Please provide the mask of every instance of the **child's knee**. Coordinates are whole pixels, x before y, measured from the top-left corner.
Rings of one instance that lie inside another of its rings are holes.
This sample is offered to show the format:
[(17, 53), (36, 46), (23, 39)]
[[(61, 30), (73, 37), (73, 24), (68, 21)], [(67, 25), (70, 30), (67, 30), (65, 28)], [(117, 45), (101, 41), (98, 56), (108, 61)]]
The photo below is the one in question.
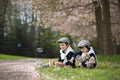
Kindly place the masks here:
[(88, 63), (86, 67), (89, 68), (95, 68), (96, 67), (96, 63), (90, 63), (89, 65)]

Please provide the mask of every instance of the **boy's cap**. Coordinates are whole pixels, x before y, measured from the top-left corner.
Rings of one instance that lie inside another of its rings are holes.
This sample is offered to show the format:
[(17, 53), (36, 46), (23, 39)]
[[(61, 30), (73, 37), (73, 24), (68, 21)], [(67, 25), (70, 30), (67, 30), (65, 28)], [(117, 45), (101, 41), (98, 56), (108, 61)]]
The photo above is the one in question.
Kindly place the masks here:
[(90, 44), (90, 42), (86, 40), (82, 40), (78, 43), (78, 47), (83, 47), (91, 45)]
[(70, 42), (69, 38), (65, 37), (60, 38), (58, 41), (57, 39), (58, 44), (60, 42), (65, 42), (70, 43)]

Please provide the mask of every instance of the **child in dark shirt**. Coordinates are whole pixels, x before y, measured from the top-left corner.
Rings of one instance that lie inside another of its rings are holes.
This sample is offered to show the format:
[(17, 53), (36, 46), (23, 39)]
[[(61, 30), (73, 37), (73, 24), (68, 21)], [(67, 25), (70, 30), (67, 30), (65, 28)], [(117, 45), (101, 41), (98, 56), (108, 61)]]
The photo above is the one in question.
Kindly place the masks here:
[(50, 59), (48, 64), (43, 64), (39, 63), (38, 62), (37, 67), (43, 68), (50, 67), (74, 67), (75, 65), (75, 61), (74, 59), (71, 63), (70, 61), (73, 55), (74, 55), (74, 51), (73, 50), (70, 46), (70, 44), (69, 46), (70, 41), (67, 37), (63, 37), (61, 38), (57, 41), (60, 47), (60, 50), (58, 56), (58, 61), (51, 60)]
[(74, 67), (75, 65), (75, 61), (73, 60), (72, 64), (70, 61), (73, 55), (74, 55), (74, 51), (73, 50), (70, 46), (70, 44), (69, 46), (70, 41), (67, 37), (63, 37), (61, 38), (57, 41), (59, 43), (60, 49), (58, 56), (58, 61), (53, 63), (56, 65), (54, 66), (64, 67), (65, 66), (69, 66)]
[(92, 68), (96, 67), (97, 64), (96, 57), (95, 53), (92, 47), (89, 46), (90, 42), (89, 44), (89, 41), (85, 40), (81, 40), (78, 45), (78, 48), (80, 48), (80, 51), (74, 55), (70, 61), (70, 62), (74, 62), (72, 61), (75, 60), (75, 57), (78, 61), (78, 66), (81, 67)]

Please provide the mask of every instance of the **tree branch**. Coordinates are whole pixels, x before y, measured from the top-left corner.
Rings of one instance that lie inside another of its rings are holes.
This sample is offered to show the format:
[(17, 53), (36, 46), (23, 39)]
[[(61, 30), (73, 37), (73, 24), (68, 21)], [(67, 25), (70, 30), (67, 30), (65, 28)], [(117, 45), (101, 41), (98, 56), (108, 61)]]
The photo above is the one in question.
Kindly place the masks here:
[(112, 1), (110, 3), (116, 6), (118, 6), (118, 3), (116, 3)]
[(92, 1), (91, 3), (84, 5), (79, 5), (81, 4), (75, 5), (73, 5), (69, 7), (63, 7), (65, 8), (54, 10), (57, 11), (61, 11), (73, 8), (83, 7), (87, 7), (91, 5), (92, 4), (94, 3)]

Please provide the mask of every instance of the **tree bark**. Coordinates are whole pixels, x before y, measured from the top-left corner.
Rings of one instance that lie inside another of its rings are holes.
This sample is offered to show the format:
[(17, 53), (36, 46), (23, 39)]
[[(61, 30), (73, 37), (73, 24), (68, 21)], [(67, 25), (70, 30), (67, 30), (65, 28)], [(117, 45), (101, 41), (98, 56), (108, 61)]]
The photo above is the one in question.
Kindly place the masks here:
[(97, 53), (101, 55), (105, 54), (104, 53), (103, 48), (103, 30), (102, 19), (102, 15), (101, 6), (99, 2), (94, 2), (95, 8), (95, 15), (96, 23), (97, 37), (97, 42), (98, 52)]
[(118, 0), (118, 4), (119, 10), (119, 16), (120, 14), (120, 0)]
[(106, 56), (114, 54), (113, 53), (113, 46), (111, 32), (111, 25), (110, 21), (111, 23), (110, 18), (110, 11), (109, 0), (102, 0), (103, 12), (103, 32), (104, 36), (103, 34), (103, 39), (104, 45), (103, 43), (104, 49), (103, 47), (104, 51), (104, 55)]
[(120, 0), (118, 0), (118, 4), (119, 12), (119, 21), (120, 19)]

